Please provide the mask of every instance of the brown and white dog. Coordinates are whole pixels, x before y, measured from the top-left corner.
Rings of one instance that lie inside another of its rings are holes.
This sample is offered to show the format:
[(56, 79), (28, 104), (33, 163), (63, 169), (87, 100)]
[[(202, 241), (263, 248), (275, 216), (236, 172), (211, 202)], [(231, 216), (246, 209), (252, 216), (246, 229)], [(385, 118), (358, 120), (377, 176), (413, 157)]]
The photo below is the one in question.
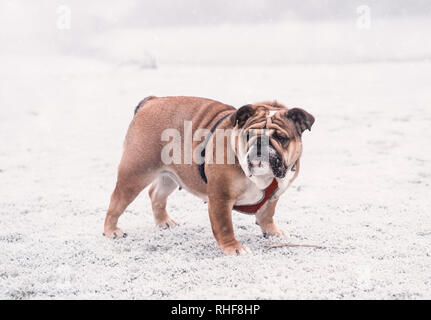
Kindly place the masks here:
[[(302, 148), (301, 136), (304, 130), (310, 129), (315, 120), (312, 115), (299, 108), (290, 109), (276, 102), (266, 102), (246, 105), (237, 110), (233, 107), (210, 99), (191, 97), (159, 97), (150, 96), (143, 100), (138, 106), (125, 138), (123, 155), (119, 166), (116, 186), (112, 195), (104, 226), (104, 234), (111, 238), (126, 237), (125, 233), (117, 227), (118, 219), (127, 207), (146, 186), (150, 185), (149, 194), (156, 224), (161, 227), (172, 227), (177, 225), (169, 216), (166, 210), (167, 197), (178, 187), (182, 188), (208, 202), (209, 215), (214, 236), (225, 254), (241, 254), (250, 251), (235, 239), (231, 215), (233, 209), (246, 213), (255, 214), (257, 223), (265, 236), (281, 236), (285, 233), (276, 227), (273, 220), (276, 205), (279, 197), (296, 177), (299, 171)], [(176, 141), (185, 150), (180, 161), (166, 161), (166, 130), (174, 129), (184, 133)], [(189, 151), (202, 156), (201, 161), (190, 161), (190, 156), (185, 152), (188, 133), (185, 132), (185, 123), (189, 124), (192, 133), (196, 133), (201, 129), (206, 129), (206, 134), (190, 142)], [(219, 144), (214, 141), (219, 138), (219, 132), (223, 132), (222, 139), (221, 162)], [(228, 154), (234, 154), (234, 161), (229, 161)]]

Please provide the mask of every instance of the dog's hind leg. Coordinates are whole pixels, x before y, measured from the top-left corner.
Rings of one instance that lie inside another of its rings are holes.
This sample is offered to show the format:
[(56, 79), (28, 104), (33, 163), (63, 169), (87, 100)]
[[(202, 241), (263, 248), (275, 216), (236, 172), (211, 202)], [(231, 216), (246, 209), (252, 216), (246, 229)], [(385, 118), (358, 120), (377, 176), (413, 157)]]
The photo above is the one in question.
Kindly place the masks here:
[(178, 187), (177, 183), (174, 179), (167, 175), (162, 174), (154, 181), (150, 187), (149, 191), (149, 195), (151, 199), (152, 204), (152, 208), (156, 225), (162, 228), (168, 228), (176, 226), (178, 224), (170, 218), (166, 210), (166, 205), (168, 196)]
[(118, 219), (127, 207), (149, 183), (154, 179), (154, 175), (142, 174), (138, 174), (137, 171), (132, 169), (126, 165), (123, 166), (120, 164), (116, 186), (111, 196), (110, 204), (106, 216), (104, 226), (104, 235), (110, 238), (115, 238), (126, 237), (126, 234), (119, 228), (117, 226)]

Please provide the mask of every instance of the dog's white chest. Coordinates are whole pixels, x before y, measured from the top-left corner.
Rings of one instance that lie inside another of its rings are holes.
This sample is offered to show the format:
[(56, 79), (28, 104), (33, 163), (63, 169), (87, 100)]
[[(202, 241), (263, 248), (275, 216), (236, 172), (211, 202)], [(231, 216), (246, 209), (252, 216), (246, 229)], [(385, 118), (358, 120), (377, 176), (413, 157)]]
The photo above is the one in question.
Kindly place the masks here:
[[(265, 191), (260, 189), (252, 182), (251, 181), (247, 181), (247, 186), (245, 190), (242, 195), (238, 198), (235, 204), (236, 205), (253, 205), (259, 203), (264, 197), (264, 193)], [(240, 187), (242, 186), (237, 186)]]

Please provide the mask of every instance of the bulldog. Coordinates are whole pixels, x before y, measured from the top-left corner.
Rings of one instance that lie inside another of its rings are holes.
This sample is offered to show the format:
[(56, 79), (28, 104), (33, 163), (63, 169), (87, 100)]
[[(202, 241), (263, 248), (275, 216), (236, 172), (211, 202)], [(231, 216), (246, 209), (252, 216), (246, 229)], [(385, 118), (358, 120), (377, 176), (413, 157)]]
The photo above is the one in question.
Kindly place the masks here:
[[(110, 238), (119, 238), (127, 236), (117, 225), (119, 217), (144, 188), (149, 186), (149, 195), (156, 225), (163, 228), (171, 228), (177, 224), (166, 212), (167, 197), (177, 188), (186, 190), (207, 202), (212, 231), (217, 242), (223, 252), (229, 255), (246, 253), (250, 250), (235, 239), (232, 221), (232, 210), (255, 215), (256, 221), (265, 236), (283, 236), (284, 232), (275, 225), (273, 218), (278, 199), (298, 175), (302, 150), (302, 134), (306, 129), (311, 130), (315, 118), (303, 109), (297, 108), (288, 108), (277, 102), (264, 102), (245, 105), (238, 109), (214, 100), (195, 97), (158, 97), (150, 96), (141, 101), (136, 109), (125, 139), (123, 155), (118, 170), (117, 182), (111, 197), (104, 225), (104, 235)], [(178, 156), (178, 151), (184, 151)]]

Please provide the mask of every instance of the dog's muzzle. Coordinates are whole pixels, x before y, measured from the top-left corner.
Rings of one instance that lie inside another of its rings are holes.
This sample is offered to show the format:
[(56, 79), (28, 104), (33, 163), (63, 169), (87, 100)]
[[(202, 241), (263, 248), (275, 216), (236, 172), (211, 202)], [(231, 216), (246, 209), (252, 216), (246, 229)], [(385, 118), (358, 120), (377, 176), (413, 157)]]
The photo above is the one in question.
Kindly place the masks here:
[(259, 138), (251, 145), (247, 154), (247, 161), (249, 169), (252, 175), (258, 176), (261, 175), (273, 174), (276, 178), (284, 178), (288, 169), (285, 166), (282, 158), (280, 154), (272, 147), (267, 139), (263, 138), (264, 139)]

